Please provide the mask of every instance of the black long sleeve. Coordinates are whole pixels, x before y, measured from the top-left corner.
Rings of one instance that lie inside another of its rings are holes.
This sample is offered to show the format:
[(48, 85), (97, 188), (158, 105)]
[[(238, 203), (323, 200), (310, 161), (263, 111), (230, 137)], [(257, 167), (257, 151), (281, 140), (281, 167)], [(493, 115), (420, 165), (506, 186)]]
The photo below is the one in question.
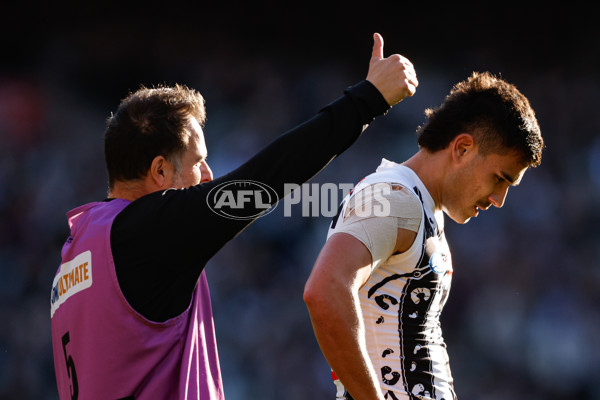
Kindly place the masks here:
[(238, 180), (251, 180), (260, 182), (275, 190), (280, 200), (284, 195), (284, 185), (288, 183), (303, 184), (356, 141), (366, 126), (377, 116), (387, 112), (389, 106), (375, 87), (366, 80), (346, 90), (344, 95), (320, 111), (316, 116), (282, 135), (237, 169), (215, 180), (186, 189), (170, 190), (150, 194), (134, 201), (121, 212), (115, 220), (111, 232), (111, 247), (119, 284), (124, 295), (131, 306), (143, 316), (153, 321), (164, 321), (182, 313), (189, 304), (197, 279), (208, 261), (217, 251), (249, 225), (254, 220), (242, 219), (229, 219), (215, 213), (207, 204), (207, 196), (210, 190), (223, 183)]

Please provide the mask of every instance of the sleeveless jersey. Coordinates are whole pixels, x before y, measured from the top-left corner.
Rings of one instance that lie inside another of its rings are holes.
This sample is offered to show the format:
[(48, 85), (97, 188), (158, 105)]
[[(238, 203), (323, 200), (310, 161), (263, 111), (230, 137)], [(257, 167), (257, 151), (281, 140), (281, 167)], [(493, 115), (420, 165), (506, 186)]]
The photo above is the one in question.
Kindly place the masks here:
[(91, 203), (68, 212), (71, 233), (62, 250), (62, 261), (54, 280), (51, 292), (51, 320), (54, 361), (60, 399), (67, 399), (224, 399), (209, 293), (204, 271), (200, 276), (189, 307), (181, 315), (161, 323), (149, 321), (130, 307), (119, 287), (111, 250), (110, 233), (114, 218), (130, 203), (126, 200), (116, 199), (111, 201)]
[[(378, 183), (390, 183), (399, 184), (411, 190), (424, 206), (420, 227), (413, 245), (404, 253), (393, 255), (374, 270), (368, 280), (359, 291), (360, 304), (364, 320), (367, 348), (370, 359), (380, 379), (380, 384), (386, 400), (415, 399), (424, 400), (428, 399), (447, 400), (456, 399), (449, 364), (449, 360), (440, 324), (440, 315), (449, 293), (453, 271), (450, 253), (443, 230), (443, 212), (435, 209), (434, 201), (420, 179), (411, 169), (384, 159), (376, 171), (362, 180), (344, 201), (340, 215), (344, 215), (349, 197), (359, 192), (364, 187)], [(333, 377), (338, 390), (337, 399), (352, 399), (333, 372)], [(335, 233), (335, 219), (328, 233), (328, 237)]]

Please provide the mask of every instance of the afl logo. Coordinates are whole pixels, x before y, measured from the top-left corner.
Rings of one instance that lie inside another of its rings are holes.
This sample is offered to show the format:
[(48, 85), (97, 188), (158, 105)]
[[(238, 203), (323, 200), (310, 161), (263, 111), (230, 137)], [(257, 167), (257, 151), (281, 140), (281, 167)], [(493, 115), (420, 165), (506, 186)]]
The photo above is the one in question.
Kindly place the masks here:
[(278, 200), (278, 196), (274, 189), (267, 185), (262, 183), (250, 180), (236, 180), (221, 183), (210, 190), (207, 197), (207, 204), (210, 209), (217, 214), (227, 218), (239, 220), (254, 219), (265, 215), (273, 211)]
[(433, 272), (437, 274), (444, 273), (449, 269), (448, 262), (448, 257), (443, 253), (438, 252), (434, 252), (431, 256), (429, 261), (429, 265)]

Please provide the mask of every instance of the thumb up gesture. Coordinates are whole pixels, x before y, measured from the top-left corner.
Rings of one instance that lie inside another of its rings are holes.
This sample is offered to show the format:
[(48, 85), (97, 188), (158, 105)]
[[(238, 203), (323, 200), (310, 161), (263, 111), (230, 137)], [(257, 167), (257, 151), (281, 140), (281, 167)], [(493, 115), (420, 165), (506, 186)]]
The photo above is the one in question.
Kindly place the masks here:
[(394, 105), (401, 101), (405, 98), (414, 94), (418, 85), (416, 73), (412, 64), (408, 59), (398, 54), (394, 54), (384, 58), (383, 47), (383, 38), (379, 33), (375, 33), (372, 54), (369, 64), (368, 74), (366, 79), (374, 85), (379, 90), (390, 106)]

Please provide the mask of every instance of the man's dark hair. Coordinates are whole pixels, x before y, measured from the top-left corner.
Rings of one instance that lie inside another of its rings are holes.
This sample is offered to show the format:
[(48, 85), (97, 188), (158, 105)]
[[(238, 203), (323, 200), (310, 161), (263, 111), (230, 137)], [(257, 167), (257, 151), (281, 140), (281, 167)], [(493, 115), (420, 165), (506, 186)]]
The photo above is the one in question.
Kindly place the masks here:
[(188, 127), (191, 117), (195, 117), (200, 125), (204, 125), (206, 117), (204, 99), (200, 93), (183, 85), (178, 84), (172, 87), (160, 86), (153, 88), (142, 87), (122, 100), (115, 113), (107, 121), (107, 126), (104, 137), (106, 166), (108, 171), (109, 189), (113, 188), (115, 181), (135, 180), (145, 176), (154, 158), (161, 155), (173, 162), (177, 162), (181, 153), (187, 148), (189, 137)]
[(419, 146), (433, 152), (446, 148), (453, 139), (461, 133), (468, 133), (473, 136), (481, 154), (486, 155), (490, 153), (503, 154), (514, 151), (521, 155), (524, 165), (535, 166), (540, 164), (542, 151), (544, 144), (535, 114), (527, 98), (513, 85), (487, 72), (482, 73), (474, 72), (468, 79), (456, 84), (440, 106), (425, 111), (428, 121), (418, 129), (418, 142)]

